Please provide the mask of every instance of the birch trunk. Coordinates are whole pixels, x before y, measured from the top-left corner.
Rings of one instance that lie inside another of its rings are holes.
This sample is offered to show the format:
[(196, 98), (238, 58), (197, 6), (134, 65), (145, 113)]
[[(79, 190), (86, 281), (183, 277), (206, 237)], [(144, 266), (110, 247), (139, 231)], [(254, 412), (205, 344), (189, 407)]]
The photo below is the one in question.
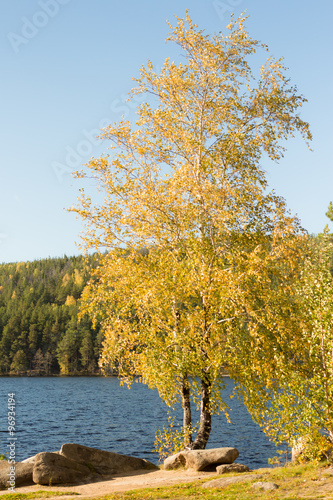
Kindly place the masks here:
[(201, 403), (200, 422), (200, 426), (197, 434), (195, 440), (190, 447), (192, 449), (205, 449), (208, 441), (211, 430), (211, 422), (210, 399), (210, 395), (211, 383), (205, 380), (201, 380)]
[(184, 439), (184, 443), (185, 447), (191, 447), (192, 441), (191, 429), (192, 425), (191, 407), (190, 394), (190, 388), (188, 378), (186, 374), (182, 379), (182, 399), (183, 417)]

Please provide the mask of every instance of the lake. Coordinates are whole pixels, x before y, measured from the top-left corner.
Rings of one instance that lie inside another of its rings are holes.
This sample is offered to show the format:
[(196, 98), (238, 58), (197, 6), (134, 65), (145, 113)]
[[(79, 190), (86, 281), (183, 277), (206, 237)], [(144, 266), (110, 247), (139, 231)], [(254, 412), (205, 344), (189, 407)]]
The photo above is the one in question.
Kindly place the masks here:
[[(7, 402), (9, 393), (15, 393), (16, 407), (16, 460), (20, 461), (39, 452), (59, 450), (62, 444), (70, 442), (143, 458), (158, 463), (158, 455), (153, 452), (155, 432), (168, 422), (168, 409), (156, 392), (139, 383), (133, 383), (130, 391), (126, 386), (121, 387), (117, 378), (81, 377), (47, 377), (43, 378), (23, 377), (6, 377), (0, 379), (1, 396), (0, 403), (0, 453), (5, 453), (9, 437), (7, 426), (8, 413)], [(254, 422), (244, 406), (236, 397), (226, 401), (232, 409), (232, 424), (228, 423), (224, 415), (217, 415), (213, 417), (212, 431), (207, 448), (230, 446), (238, 448), (240, 454), (237, 461), (253, 468), (268, 466), (268, 458), (276, 455), (276, 449)], [(226, 378), (226, 397), (232, 392), (233, 382)], [(181, 407), (176, 412), (181, 422)]]

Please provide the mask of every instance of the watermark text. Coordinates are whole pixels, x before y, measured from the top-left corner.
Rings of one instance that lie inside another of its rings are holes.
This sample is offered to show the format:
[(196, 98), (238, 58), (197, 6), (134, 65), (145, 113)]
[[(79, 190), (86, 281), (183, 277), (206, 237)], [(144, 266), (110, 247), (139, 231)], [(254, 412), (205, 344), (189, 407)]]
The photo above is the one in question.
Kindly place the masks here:
[(50, 20), (51, 19), (57, 16), (62, 6), (68, 4), (71, 0), (40, 0), (38, 3), (40, 9), (35, 12), (30, 19), (26, 17), (22, 17), (21, 20), (22, 24), (19, 33), (14, 32), (10, 32), (6, 35), (13, 50), (16, 54), (20, 51), (21, 47), (29, 43), (30, 40), (36, 37), (40, 31), (42, 29), (47, 26)]
[(17, 439), (15, 435), (16, 429), (16, 406), (15, 393), (8, 393), (8, 428), (7, 447), (9, 471), (7, 474), (8, 478), (7, 480), (8, 486), (8, 490), (15, 491), (16, 477), (16, 441)]

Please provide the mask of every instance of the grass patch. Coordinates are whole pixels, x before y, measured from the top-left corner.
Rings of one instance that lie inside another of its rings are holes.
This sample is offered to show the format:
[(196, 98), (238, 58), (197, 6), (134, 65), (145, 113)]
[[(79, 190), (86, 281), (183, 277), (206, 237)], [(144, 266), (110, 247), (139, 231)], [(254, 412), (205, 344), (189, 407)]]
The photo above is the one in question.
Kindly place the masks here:
[[(288, 466), (270, 469), (262, 469), (256, 472), (263, 475), (261, 479), (255, 477), (250, 481), (230, 485), (223, 488), (205, 489), (201, 488), (202, 484), (211, 480), (212, 478), (195, 482), (164, 487), (139, 489), (122, 493), (116, 493), (94, 498), (101, 500), (222, 500), (267, 500), (292, 500), (309, 499), (313, 500), (322, 499), (333, 499), (333, 477), (324, 472), (329, 467), (323, 464), (318, 466), (311, 464), (304, 465)], [(272, 482), (278, 485), (278, 490), (263, 491), (252, 489), (252, 483), (257, 481)], [(236, 474), (228, 474), (215, 477), (218, 478), (231, 477)]]
[(0, 500), (28, 500), (52, 497), (56, 496), (71, 495), (79, 495), (79, 493), (69, 491), (65, 492), (53, 491), (47, 491), (39, 490), (41, 491), (36, 491), (29, 493), (14, 493), (4, 494), (0, 496)]
[[(231, 477), (240, 474), (226, 474), (192, 482), (164, 487), (138, 489), (122, 493), (115, 493), (102, 496), (95, 496), (93, 500), (222, 500), (277, 500), (296, 500), (305, 499), (310, 500), (329, 499), (333, 500), (333, 476), (329, 475), (328, 465), (324, 464), (319, 465), (306, 464), (302, 465), (289, 466), (267, 469), (261, 469), (255, 472), (263, 476), (259, 478), (254, 474), (252, 479), (244, 483), (232, 484), (222, 488), (202, 489), (202, 484), (214, 479)], [(47, 490), (28, 493), (14, 493), (1, 495), (0, 500), (20, 500), (41, 499), (55, 496), (74, 495), (79, 494), (70, 491), (62, 492), (51, 491)], [(261, 491), (252, 489), (252, 483), (257, 481), (272, 482), (278, 485), (278, 489), (269, 491)]]

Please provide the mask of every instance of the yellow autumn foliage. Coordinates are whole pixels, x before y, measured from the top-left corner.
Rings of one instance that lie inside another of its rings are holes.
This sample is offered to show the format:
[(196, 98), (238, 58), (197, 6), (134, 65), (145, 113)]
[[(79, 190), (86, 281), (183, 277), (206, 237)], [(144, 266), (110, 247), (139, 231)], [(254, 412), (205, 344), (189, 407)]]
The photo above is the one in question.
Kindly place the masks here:
[(68, 295), (66, 299), (65, 305), (69, 306), (72, 305), (76, 305), (76, 301), (74, 297), (69, 295)]
[(228, 409), (223, 397), (222, 372), (247, 374), (246, 353), (248, 349), (257, 354), (255, 367), (259, 371), (266, 366), (266, 380), (273, 379), (274, 341), (278, 347), (288, 345), (295, 330), (291, 315), (290, 286), (297, 273), (305, 237), (297, 219), (288, 213), (283, 199), (267, 189), (266, 175), (260, 163), (263, 153), (276, 162), (283, 156), (285, 140), (299, 132), (308, 144), (311, 139), (308, 124), (299, 117), (298, 110), (306, 100), (290, 85), (282, 60), (269, 57), (261, 69), (260, 75), (253, 75), (248, 57), (266, 47), (250, 37), (245, 28), (246, 18), (232, 19), (226, 34), (207, 35), (196, 26), (187, 13), (185, 19), (178, 19), (168, 38), (182, 50), (184, 59), (178, 64), (167, 59), (158, 74), (149, 60), (130, 95), (145, 94), (148, 99), (139, 106), (136, 124), (122, 121), (102, 129), (101, 136), (109, 145), (109, 153), (87, 163), (87, 171), (76, 172), (77, 179), (93, 178), (104, 195), (104, 201), (99, 205), (81, 189), (78, 206), (72, 208), (83, 220), (86, 226), (83, 245), (101, 250), (107, 249), (83, 295), (82, 311), (101, 323), (105, 336), (101, 367), (113, 366), (128, 382), (136, 373), (170, 405), (181, 399), (184, 410), (184, 429), (190, 425), (189, 392), (193, 391), (200, 402), (202, 419), (194, 447), (204, 447), (209, 436), (212, 412)]

